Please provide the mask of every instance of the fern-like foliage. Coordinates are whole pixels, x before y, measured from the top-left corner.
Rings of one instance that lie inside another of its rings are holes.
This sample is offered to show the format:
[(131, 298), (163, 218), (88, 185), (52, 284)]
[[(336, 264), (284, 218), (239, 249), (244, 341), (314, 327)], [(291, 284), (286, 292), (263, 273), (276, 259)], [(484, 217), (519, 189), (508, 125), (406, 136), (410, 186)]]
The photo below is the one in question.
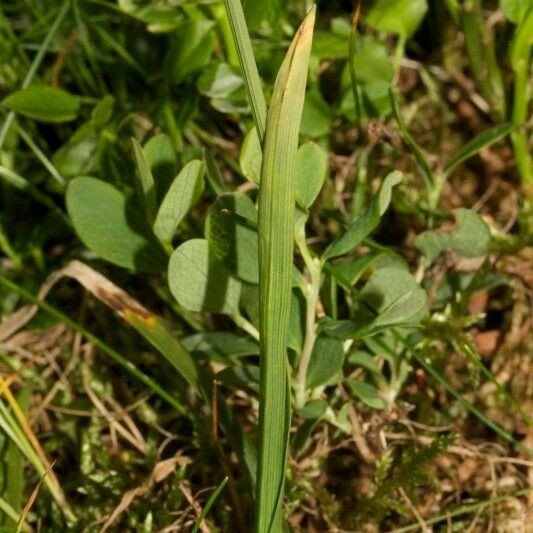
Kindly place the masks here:
[(417, 501), (416, 489), (430, 482), (429, 466), (433, 459), (448, 448), (456, 439), (456, 434), (448, 434), (435, 438), (428, 446), (409, 446), (403, 449), (396, 461), (394, 461), (392, 450), (385, 451), (377, 461), (373, 488), (366, 497), (362, 499), (356, 507), (353, 517), (356, 523), (362, 524), (370, 522), (379, 523), (393, 511), (403, 515), (408, 512), (398, 494), (398, 489), (402, 488), (412, 501)]

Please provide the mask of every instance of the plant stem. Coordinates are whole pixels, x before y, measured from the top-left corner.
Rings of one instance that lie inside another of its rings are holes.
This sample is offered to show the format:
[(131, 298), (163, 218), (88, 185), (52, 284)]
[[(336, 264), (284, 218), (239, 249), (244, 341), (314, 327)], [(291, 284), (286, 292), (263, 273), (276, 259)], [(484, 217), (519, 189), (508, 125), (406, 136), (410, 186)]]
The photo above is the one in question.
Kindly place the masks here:
[(243, 330), (247, 333), (253, 338), (258, 341), (260, 336), (259, 332), (256, 327), (240, 314), (235, 314), (230, 316), (237, 326)]
[(303, 231), (297, 235), (296, 242), (303, 258), (310, 277), (310, 281), (306, 286), (306, 290), (304, 295), (306, 299), (306, 309), (305, 336), (301, 354), (299, 359), (296, 383), (296, 408), (299, 409), (305, 406), (306, 400), (306, 381), (308, 369), (316, 339), (316, 311), (319, 295), (322, 265), (318, 258), (313, 258), (305, 240), (305, 235)]

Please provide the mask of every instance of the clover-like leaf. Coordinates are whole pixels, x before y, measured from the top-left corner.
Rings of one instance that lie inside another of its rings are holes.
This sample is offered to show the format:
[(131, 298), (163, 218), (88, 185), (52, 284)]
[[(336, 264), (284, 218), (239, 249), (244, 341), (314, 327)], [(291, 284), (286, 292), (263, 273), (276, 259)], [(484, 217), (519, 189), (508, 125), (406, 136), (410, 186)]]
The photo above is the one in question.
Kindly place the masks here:
[(231, 315), (237, 312), (240, 295), (241, 283), (231, 276), (230, 272), (221, 264), (217, 261), (206, 240), (202, 239), (192, 239), (180, 245), (172, 254), (169, 262), (168, 279), (170, 290), (180, 305), (190, 311), (204, 311)]
[(307, 373), (306, 384), (308, 388), (313, 388), (327, 384), (336, 377), (340, 376), (344, 360), (343, 342), (332, 337), (320, 336), (316, 339)]
[(67, 209), (74, 228), (83, 243), (102, 258), (114, 264), (134, 270), (147, 271), (163, 271), (167, 261), (167, 256), (151, 230), (144, 215), (131, 198), (127, 199), (124, 195), (109, 183), (90, 177), (78, 177), (71, 181), (67, 189), (66, 198)]
[(156, 217), (153, 228), (156, 235), (162, 242), (167, 243), (171, 242), (178, 226), (183, 219), (199, 198), (203, 189), (203, 182), (204, 166), (202, 162), (198, 160), (193, 160), (186, 165), (174, 180), (162, 202)]
[(463, 208), (459, 208), (452, 211), (456, 219), (457, 227), (451, 231), (431, 230), (418, 235), (415, 240), (415, 245), (422, 253), (425, 257), (428, 264), (430, 264), (442, 253), (448, 249), (463, 257), (479, 257), (484, 255), (488, 252), (491, 241), (491, 235), (488, 227), (478, 214), (471, 210)]
[(211, 208), (207, 217), (205, 234), (211, 249), (217, 259), (239, 278), (250, 283), (258, 283), (257, 233), (255, 228), (249, 225), (257, 223), (257, 210), (249, 197), (241, 193), (225, 193), (219, 196)]
[(313, 204), (323, 186), (327, 171), (328, 163), (327, 154), (318, 144), (311, 142), (307, 142), (299, 147), (297, 156), (296, 191), (296, 198), (299, 204), (307, 208)]

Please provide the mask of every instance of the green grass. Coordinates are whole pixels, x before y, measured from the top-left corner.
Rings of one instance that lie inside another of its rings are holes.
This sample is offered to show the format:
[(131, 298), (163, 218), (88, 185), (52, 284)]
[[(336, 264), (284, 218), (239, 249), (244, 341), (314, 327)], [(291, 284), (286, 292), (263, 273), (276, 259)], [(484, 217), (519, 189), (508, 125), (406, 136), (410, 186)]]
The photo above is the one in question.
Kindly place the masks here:
[[(530, 341), (527, 326), (527, 260), (533, 225), (530, 206), (531, 68), (533, 5), (529, 2), (374, 0), (353, 5), (295, 0), (139, 2), (25, 0), (0, 3), (0, 354), (0, 529), (87, 530), (109, 522), (111, 531), (228, 531), (270, 533), (329, 529), (411, 531), (451, 521), (454, 529), (502, 527), (527, 509), (526, 477), (532, 452), (523, 438), (531, 422), (527, 412)], [(464, 459), (464, 449), (477, 475), (455, 487)], [(454, 506), (437, 503), (451, 501), (450, 485), (460, 494)]]

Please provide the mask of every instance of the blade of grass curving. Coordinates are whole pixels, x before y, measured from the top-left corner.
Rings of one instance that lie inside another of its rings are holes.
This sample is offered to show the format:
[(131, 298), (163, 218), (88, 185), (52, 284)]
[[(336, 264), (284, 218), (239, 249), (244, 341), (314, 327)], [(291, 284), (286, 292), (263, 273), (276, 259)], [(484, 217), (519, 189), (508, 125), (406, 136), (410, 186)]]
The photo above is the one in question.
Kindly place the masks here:
[[(475, 416), (484, 424), (505, 440), (512, 444), (525, 453), (529, 455), (533, 455), (533, 450), (524, 445), (514, 438), (513, 436), (487, 417), (472, 404), (465, 399), (455, 388), (451, 386), (443, 375), (431, 366), (418, 352), (415, 346), (398, 334), (396, 330), (392, 329), (397, 340), (405, 346), (411, 355), (417, 362), (423, 368), (452, 396), (468, 411)], [(326, 262), (324, 265), (324, 270), (330, 273), (344, 289), (351, 293), (354, 298), (364, 303), (370, 311), (376, 312), (374, 308), (369, 302), (365, 300), (359, 290), (352, 286), (350, 282), (336, 269)]]
[(432, 190), (435, 184), (434, 177), (428, 162), (421, 149), (412, 137), (408, 131), (402, 116), (397, 95), (395, 90), (391, 87), (389, 93), (393, 114), (400, 130), (401, 135), (404, 141), (411, 150), (421, 170), (423, 179), (428, 190)]
[(111, 347), (88, 330), (54, 307), (26, 290), (0, 274), (0, 284), (18, 294), (50, 315), (68, 326), (79, 333), (103, 352), (107, 354), (111, 359), (121, 366), (170, 405), (176, 409), (176, 411), (183, 415), (188, 416), (188, 409), (177, 400), (137, 367)]
[(300, 124), (304, 102), (316, 9), (314, 6), (305, 19), (290, 46), (276, 79), (266, 125), (259, 197), (258, 243), (259, 247), (260, 283), (260, 351), (261, 355), (260, 430), (260, 446), (256, 500), (255, 531), (260, 533), (281, 532), (281, 516), (290, 415), (287, 348), (289, 315), (292, 286), (295, 192), (294, 184)]
[(225, 4), (227, 12), (238, 54), (240, 63), (244, 78), (246, 90), (252, 111), (252, 113), (258, 134), (261, 141), (263, 140), (265, 132), (267, 112), (267, 108), (260, 78), (254, 56), (253, 49), (246, 22), (241, 2), (241, 0), (225, 0)]
[(224, 488), (228, 481), (227, 475), (223, 480), (217, 487), (211, 495), (201, 513), (198, 517), (193, 528), (192, 533), (197, 533), (198, 530), (202, 522), (217, 499), (219, 495)]
[(489, 146), (502, 139), (512, 132), (515, 127), (511, 122), (505, 122), (482, 132), (477, 135), (463, 146), (447, 163), (444, 169), (444, 173), (445, 179), (449, 176), (458, 165), (477, 154), (482, 149)]
[[(50, 28), (37, 53), (25, 77), (21, 86), (21, 90), (27, 88), (31, 83), (36, 72), (39, 67), (50, 44), (61, 23), (66, 15), (70, 7), (70, 0), (66, 0), (62, 6), (50, 27)], [(7, 116), (5, 121), (0, 131), (0, 151), (2, 148), (6, 137), (15, 117), (15, 112), (10, 111)]]
[(18, 134), (28, 146), (34, 153), (51, 175), (60, 185), (65, 185), (66, 181), (65, 179), (54, 166), (33, 140), (26, 132), (24, 129), (17, 124), (15, 124), (15, 128)]

